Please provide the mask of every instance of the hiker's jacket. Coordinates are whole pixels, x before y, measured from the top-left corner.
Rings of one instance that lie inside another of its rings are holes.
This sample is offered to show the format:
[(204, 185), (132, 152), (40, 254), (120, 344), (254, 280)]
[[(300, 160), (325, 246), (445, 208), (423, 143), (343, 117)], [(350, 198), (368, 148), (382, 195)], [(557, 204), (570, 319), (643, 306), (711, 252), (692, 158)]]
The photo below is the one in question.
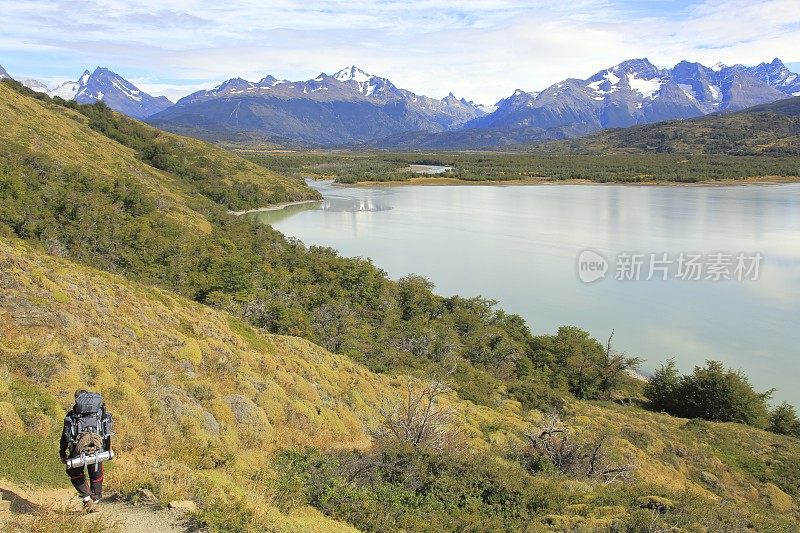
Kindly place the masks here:
[[(66, 415), (64, 419), (63, 429), (60, 441), (59, 454), (62, 460), (66, 459), (72, 455), (76, 435), (73, 435), (73, 429), (79, 417), (74, 411), (74, 406)], [(102, 422), (101, 427), (99, 430), (104, 442), (103, 450), (109, 450), (111, 435), (104, 434), (103, 428), (111, 419), (111, 414), (106, 411), (105, 404), (103, 404), (100, 411), (101, 415), (100, 418)]]

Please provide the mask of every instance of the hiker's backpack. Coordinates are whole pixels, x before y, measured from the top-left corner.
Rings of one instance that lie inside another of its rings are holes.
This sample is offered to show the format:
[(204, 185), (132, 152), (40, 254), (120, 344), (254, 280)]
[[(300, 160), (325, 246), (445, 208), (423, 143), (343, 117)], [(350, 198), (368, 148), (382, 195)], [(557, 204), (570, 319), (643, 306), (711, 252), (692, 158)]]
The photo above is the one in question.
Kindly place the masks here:
[(72, 454), (91, 454), (104, 450), (106, 442), (113, 432), (111, 415), (106, 412), (101, 394), (90, 392), (83, 392), (76, 399), (73, 411), (73, 417), (71, 430)]

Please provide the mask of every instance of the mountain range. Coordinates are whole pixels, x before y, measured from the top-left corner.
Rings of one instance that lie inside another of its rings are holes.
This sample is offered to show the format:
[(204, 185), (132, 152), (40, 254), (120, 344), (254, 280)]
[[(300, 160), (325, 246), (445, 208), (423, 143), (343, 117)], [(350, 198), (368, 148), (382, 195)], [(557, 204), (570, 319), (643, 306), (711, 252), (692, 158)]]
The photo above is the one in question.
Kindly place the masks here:
[(628, 60), (585, 79), (569, 78), (538, 92), (517, 91), (509, 97), (498, 102), (495, 112), (468, 122), (460, 131), (435, 134), (424, 132), (410, 132), (374, 142), (373, 146), (400, 148), (484, 148), (546, 140), (574, 138), (607, 128), (620, 128), (669, 120), (694, 118), (711, 113), (736, 111), (800, 94), (800, 80), (778, 59), (752, 67), (717, 65), (710, 67), (684, 61), (669, 69), (659, 69), (646, 59)]
[[(107, 68), (85, 71), (77, 82), (67, 82), (51, 90), (36, 80), (22, 80), (31, 89), (84, 103), (102, 100), (115, 110), (137, 118), (143, 118), (159, 128), (213, 140), (260, 141), (317, 146), (368, 146), (384, 148), (487, 148), (538, 141), (575, 138), (608, 128), (620, 128), (669, 120), (693, 118), (716, 112), (729, 112), (800, 95), (800, 78), (777, 59), (754, 66), (716, 64), (710, 67), (694, 62), (682, 61), (671, 68), (658, 68), (645, 58), (628, 60), (583, 79), (570, 77), (540, 91), (530, 92), (520, 89), (489, 108), (450, 94), (438, 100), (397, 87), (388, 78), (372, 75), (355, 66), (304, 81), (281, 80), (269, 75), (256, 82), (234, 77), (213, 88), (192, 93), (173, 104), (164, 97), (153, 97)], [(0, 76), (9, 76), (0, 66)]]
[(489, 109), (450, 95), (439, 101), (395, 87), (388, 79), (370, 75), (353, 65), (331, 76), (324, 74), (305, 82), (292, 82), (268, 76), (256, 83), (234, 78), (209, 91), (201, 91), (185, 97), (174, 106), (150, 118), (150, 122), (164, 129), (215, 138), (267, 138), (330, 146), (358, 144), (390, 148), (483, 148), (553, 139), (573, 138), (604, 129), (697, 117), (711, 113), (734, 111), (800, 94), (800, 80), (777, 59), (751, 67), (719, 64), (711, 67), (685, 61), (667, 69), (658, 68), (645, 58), (628, 60), (585, 79), (569, 78), (538, 92), (518, 90)]
[(267, 76), (255, 83), (239, 78), (231, 79), (210, 90), (196, 92), (178, 101), (176, 105), (150, 118), (149, 122), (165, 129), (190, 133), (202, 131), (205, 136), (223, 137), (244, 132), (318, 145), (333, 145), (362, 143), (407, 131), (439, 132), (460, 128), (466, 123), (487, 113), (483, 107), (450, 94), (439, 100), (416, 94), (397, 87), (388, 79), (368, 74), (354, 65), (330, 75), (323, 73), (311, 80), (294, 82)]

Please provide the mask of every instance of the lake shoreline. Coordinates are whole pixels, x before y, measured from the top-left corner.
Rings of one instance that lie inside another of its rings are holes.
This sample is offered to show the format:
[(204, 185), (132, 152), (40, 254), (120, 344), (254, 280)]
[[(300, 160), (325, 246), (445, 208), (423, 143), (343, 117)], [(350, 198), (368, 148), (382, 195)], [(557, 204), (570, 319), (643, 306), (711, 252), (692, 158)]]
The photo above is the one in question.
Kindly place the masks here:
[(336, 183), (335, 185), (345, 187), (385, 187), (408, 186), (522, 186), (561, 185), (604, 185), (680, 187), (718, 187), (722, 186), (777, 185), (800, 183), (800, 177), (765, 176), (760, 177), (737, 179), (710, 180), (694, 182), (680, 182), (665, 180), (658, 180), (642, 182), (619, 182), (613, 181), (603, 182), (585, 179), (569, 179), (529, 178), (517, 180), (488, 180), (478, 181), (441, 177), (421, 177), (404, 180), (380, 181), (364, 181), (353, 183)]
[(285, 208), (293, 206), (319, 202), (324, 201), (321, 199), (317, 199), (313, 200), (308, 200), (289, 202), (263, 207), (240, 211), (228, 211), (228, 214), (236, 216), (240, 216), (248, 214), (281, 210)]

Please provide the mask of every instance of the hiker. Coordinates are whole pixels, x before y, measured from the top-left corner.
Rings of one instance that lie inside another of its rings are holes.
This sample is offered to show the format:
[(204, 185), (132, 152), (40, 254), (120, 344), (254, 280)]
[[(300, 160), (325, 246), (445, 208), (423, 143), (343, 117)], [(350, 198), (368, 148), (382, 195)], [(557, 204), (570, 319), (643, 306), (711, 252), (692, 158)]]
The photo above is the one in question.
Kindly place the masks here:
[[(71, 410), (66, 414), (60, 444), (60, 456), (63, 463), (67, 464), (66, 472), (83, 501), (84, 510), (88, 512), (96, 512), (98, 503), (102, 496), (103, 470), (102, 462), (95, 460), (94, 464), (84, 464), (70, 468), (68, 460), (103, 452), (111, 452), (112, 420), (111, 414), (107, 412), (101, 394), (78, 389), (75, 393), (75, 403)], [(84, 468), (87, 470), (90, 484), (87, 486)]]

